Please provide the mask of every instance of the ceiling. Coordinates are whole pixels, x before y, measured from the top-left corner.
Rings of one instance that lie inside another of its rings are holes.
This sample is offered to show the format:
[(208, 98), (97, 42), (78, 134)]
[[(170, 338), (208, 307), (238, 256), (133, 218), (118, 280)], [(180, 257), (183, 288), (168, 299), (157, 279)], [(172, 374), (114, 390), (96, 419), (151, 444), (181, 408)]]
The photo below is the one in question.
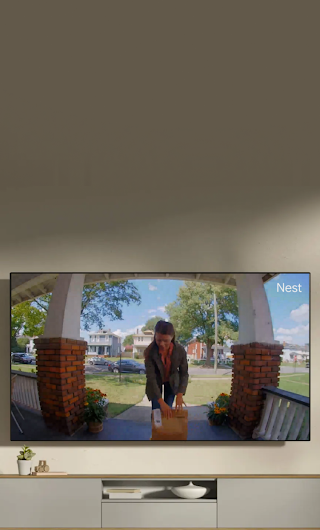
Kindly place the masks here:
[[(121, 273), (116, 272), (114, 273), (86, 273), (84, 283), (89, 284), (101, 282), (120, 280), (148, 279), (152, 280), (159, 279), (166, 279), (188, 281), (210, 282), (231, 287), (236, 287), (235, 273), (140, 273), (135, 273), (131, 272)], [(11, 273), (11, 304), (14, 305), (25, 301), (34, 299), (45, 294), (53, 291), (59, 273)], [(261, 273), (264, 283), (279, 273)]]

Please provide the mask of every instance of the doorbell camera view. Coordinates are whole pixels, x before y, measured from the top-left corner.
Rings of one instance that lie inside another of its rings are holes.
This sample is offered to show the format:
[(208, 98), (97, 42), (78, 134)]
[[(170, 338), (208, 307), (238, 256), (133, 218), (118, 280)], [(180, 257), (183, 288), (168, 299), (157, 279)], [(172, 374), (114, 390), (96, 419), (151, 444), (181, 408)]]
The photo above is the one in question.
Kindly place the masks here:
[(310, 441), (310, 358), (309, 341), (310, 273), (271, 273), (266, 271), (259, 273), (164, 273), (118, 272), (94, 273), (11, 273), (11, 341), (10, 364), (11, 390), (11, 441), (85, 441), (98, 443), (102, 441), (198, 441), (246, 441), (253, 442)]

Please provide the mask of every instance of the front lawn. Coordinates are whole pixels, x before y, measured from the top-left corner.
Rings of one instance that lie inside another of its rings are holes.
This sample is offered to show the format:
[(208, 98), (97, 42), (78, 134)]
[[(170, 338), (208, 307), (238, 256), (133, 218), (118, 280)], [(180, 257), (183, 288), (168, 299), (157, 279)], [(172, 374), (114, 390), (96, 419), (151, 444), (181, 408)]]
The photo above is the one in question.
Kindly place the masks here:
[(294, 368), (296, 364), (297, 369), (298, 368), (306, 368), (306, 361), (299, 362), (293, 363), (295, 362), (282, 361), (281, 366), (288, 366)]
[(231, 382), (230, 377), (227, 381), (222, 379), (218, 380), (207, 380), (203, 379), (199, 381), (190, 379), (189, 382), (186, 393), (183, 400), (187, 403), (197, 405), (204, 405), (211, 401), (215, 400), (221, 392), (225, 393), (230, 394)]
[(302, 395), (308, 397), (309, 397), (309, 392), (310, 388), (309, 383), (309, 373), (303, 374), (288, 374), (281, 376), (278, 388), (284, 390)]
[(146, 381), (145, 376), (135, 375), (128, 377), (124, 374), (122, 374), (120, 382), (119, 376), (108, 376), (88, 374), (86, 376), (86, 386), (91, 388), (98, 389), (107, 394), (107, 397), (109, 401), (108, 410), (108, 417), (112, 418), (123, 412), (127, 409), (141, 401), (145, 394), (145, 387)]
[[(210, 361), (210, 365), (207, 365), (205, 360), (192, 360), (189, 362), (189, 366), (198, 367), (202, 367), (210, 369), (214, 369), (215, 365), (215, 363), (214, 361)], [(224, 362), (225, 363), (218, 362), (217, 367), (220, 368), (224, 368), (228, 365), (228, 361)], [(230, 365), (231, 368), (231, 363), (229, 363)]]
[(37, 366), (34, 364), (24, 364), (12, 363), (11, 366), (11, 370), (15, 370), (23, 372), (33, 373), (37, 373)]

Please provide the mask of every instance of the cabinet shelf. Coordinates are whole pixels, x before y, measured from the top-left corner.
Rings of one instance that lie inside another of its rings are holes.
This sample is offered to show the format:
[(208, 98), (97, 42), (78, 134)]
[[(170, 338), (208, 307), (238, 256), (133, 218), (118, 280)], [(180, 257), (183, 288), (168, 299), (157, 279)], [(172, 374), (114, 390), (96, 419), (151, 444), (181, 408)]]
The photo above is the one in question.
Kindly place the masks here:
[[(170, 479), (150, 480), (143, 479), (123, 480), (102, 480), (102, 502), (106, 504), (113, 502), (122, 503), (192, 503), (200, 504), (217, 502), (217, 483), (216, 479), (206, 480), (188, 479), (180, 480)], [(194, 485), (198, 485), (207, 488), (207, 493), (202, 497), (198, 499), (186, 499), (176, 496), (171, 490), (171, 488), (181, 486), (187, 486), (191, 480)], [(121, 499), (110, 499), (107, 490), (117, 488), (129, 488), (127, 487), (140, 489), (142, 495), (140, 499), (135, 498)]]

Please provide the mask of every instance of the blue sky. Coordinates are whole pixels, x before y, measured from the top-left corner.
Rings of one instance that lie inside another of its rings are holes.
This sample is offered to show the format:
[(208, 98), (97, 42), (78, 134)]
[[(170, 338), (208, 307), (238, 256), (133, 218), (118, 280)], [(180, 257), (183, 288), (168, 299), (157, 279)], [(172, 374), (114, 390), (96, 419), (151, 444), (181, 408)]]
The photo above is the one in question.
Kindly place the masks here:
[[(281, 342), (285, 341), (291, 343), (303, 345), (309, 342), (309, 274), (282, 274), (264, 284), (270, 308), (274, 331), (275, 339)], [(283, 292), (278, 285), (300, 285), (300, 292)]]
[[(275, 336), (276, 340), (284, 341), (303, 345), (309, 342), (309, 274), (282, 274), (264, 284), (270, 307)], [(169, 318), (164, 309), (165, 305), (175, 300), (180, 287), (185, 283), (183, 281), (169, 280), (132, 280), (133, 284), (137, 287), (141, 296), (141, 305), (134, 304), (123, 307), (123, 320), (111, 321), (106, 318), (104, 327), (119, 335), (124, 339), (126, 335), (134, 333), (143, 326), (150, 317), (158, 315), (164, 319)], [(282, 292), (277, 284), (284, 285), (300, 285), (301, 292)], [(89, 335), (83, 330), (81, 334), (87, 341)], [(92, 331), (96, 331), (95, 327)]]

